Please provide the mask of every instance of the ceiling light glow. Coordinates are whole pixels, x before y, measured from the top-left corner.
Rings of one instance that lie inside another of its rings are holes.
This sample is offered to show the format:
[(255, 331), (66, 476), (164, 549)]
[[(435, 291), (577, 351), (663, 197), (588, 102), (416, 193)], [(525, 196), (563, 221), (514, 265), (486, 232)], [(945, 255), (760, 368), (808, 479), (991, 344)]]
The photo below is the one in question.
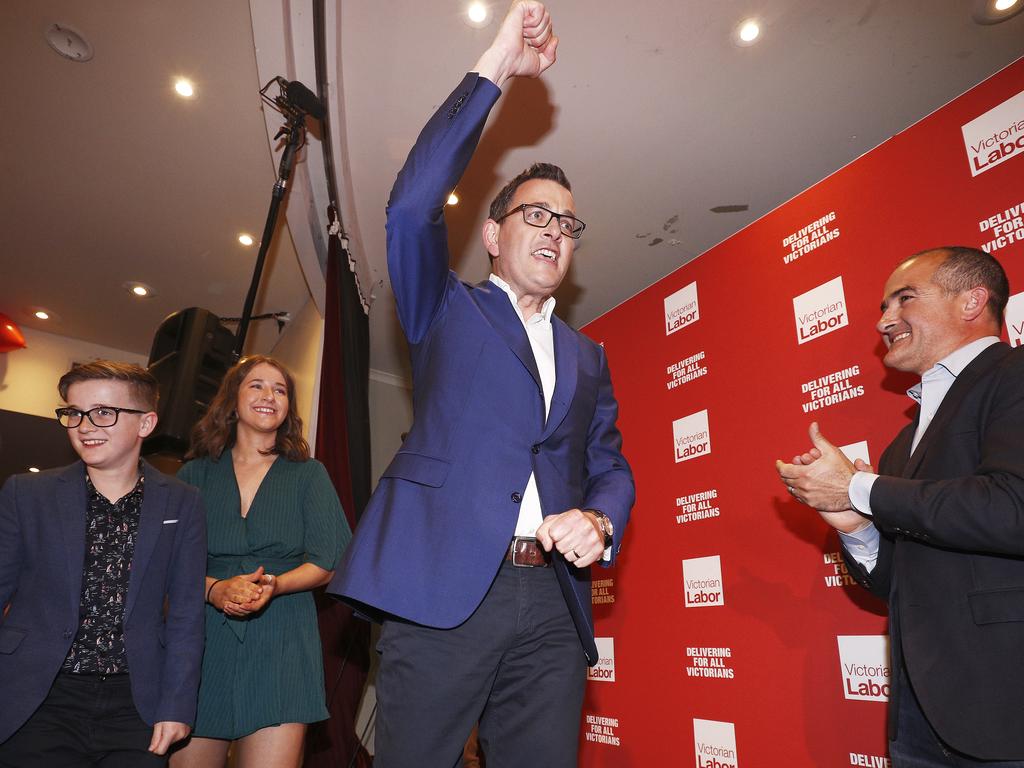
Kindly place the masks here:
[(137, 281), (130, 281), (123, 283), (123, 288), (135, 297), (142, 298), (151, 298), (156, 295), (151, 286)]
[(247, 246), (251, 246), (254, 242), (253, 238), (249, 235), (244, 233), (239, 235), (238, 240), (242, 245)]
[(50, 318), (50, 314), (43, 310), (39, 310), (34, 312), (34, 316), (41, 320), (46, 320)]
[(459, 201), (459, 197), (453, 192), (447, 197), (447, 205), (457, 205)]
[(174, 88), (178, 95), (184, 98), (191, 98), (194, 94), (194, 86), (189, 80), (182, 78), (178, 78), (174, 84)]
[(30, 467), (29, 466), (28, 471), (32, 473), (37, 473), (41, 470), (37, 467)]
[(753, 20), (748, 20), (741, 24), (738, 34), (741, 41), (746, 43), (750, 43), (757, 39), (760, 33), (760, 28), (757, 22)]
[(487, 20), (488, 14), (488, 7), (482, 2), (472, 2), (467, 9), (467, 16), (470, 22), (474, 24), (482, 24)]
[(1024, 3), (1019, 0), (971, 0), (971, 18), (980, 25), (992, 25), (1005, 22), (1024, 11)]

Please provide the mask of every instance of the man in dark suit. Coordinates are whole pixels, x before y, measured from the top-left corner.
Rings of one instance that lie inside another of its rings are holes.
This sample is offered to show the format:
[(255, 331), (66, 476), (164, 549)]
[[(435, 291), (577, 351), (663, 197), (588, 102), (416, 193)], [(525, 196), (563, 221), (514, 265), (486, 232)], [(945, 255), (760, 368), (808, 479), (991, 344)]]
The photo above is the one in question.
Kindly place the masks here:
[(576, 240), (583, 231), (567, 178), (558, 167), (539, 163), (514, 179), (497, 195), (481, 234), (494, 274), (478, 286), (465, 285), (450, 271), (443, 209), (472, 155), (488, 115), (509, 76), (537, 76), (554, 62), (557, 41), (546, 9), (538, 2), (515, 2), (489, 49), (426, 125), (396, 181), (388, 206), (388, 260), (400, 320), (412, 352), (415, 420), (402, 447), (382, 477), (329, 590), (383, 620), (380, 673), (377, 681), (376, 764), (384, 768), (454, 766), (476, 721), (489, 768), (514, 765), (575, 766), (586, 664), (597, 660), (590, 609), (590, 564), (614, 560), (632, 505), (635, 491), (616, 425), (617, 408), (603, 349), (553, 316), (553, 294), (568, 271)]
[(167, 748), (187, 735), (194, 720), (203, 645), (203, 588), (206, 560), (205, 517), (198, 491), (140, 461), (141, 442), (156, 426), (157, 381), (141, 367), (105, 360), (76, 366), (61, 378), (58, 389), (67, 405), (56, 412), (81, 460), (62, 469), (11, 477), (0, 492), (0, 606), (8, 609), (0, 624), (0, 764), (1, 768), (165, 765)]
[(998, 341), (1010, 287), (1002, 267), (988, 253), (955, 246), (922, 252), (901, 263), (886, 283), (878, 329), (886, 345), (885, 365), (921, 375), (921, 383), (907, 392), (921, 404), (914, 422), (905, 427), (881, 456), (878, 475), (860, 460), (854, 466), (811, 424), (812, 449), (777, 468), (791, 495), (815, 508), (839, 531), (850, 570), (860, 584), (889, 601), (893, 692), (890, 703), (890, 752), (894, 766), (1024, 766), (1024, 550), (1024, 351)]

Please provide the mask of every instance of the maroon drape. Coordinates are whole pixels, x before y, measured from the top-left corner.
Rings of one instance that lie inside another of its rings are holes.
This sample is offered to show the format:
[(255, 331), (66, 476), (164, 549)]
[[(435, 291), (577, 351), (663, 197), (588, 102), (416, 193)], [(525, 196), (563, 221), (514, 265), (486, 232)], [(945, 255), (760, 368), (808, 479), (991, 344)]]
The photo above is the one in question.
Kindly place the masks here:
[[(369, 628), (367, 623), (354, 617), (350, 608), (319, 591), (317, 595), (318, 620), (323, 650), (327, 704), (331, 719), (309, 728), (304, 764), (308, 768), (343, 768), (369, 765), (369, 760), (355, 732), (355, 718), (369, 666)], [(358, 512), (354, 498), (349, 447), (349, 428), (345, 392), (346, 362), (342, 343), (343, 301), (344, 292), (341, 281), (352, 276), (341, 271), (343, 265), (347, 269), (347, 257), (335, 237), (329, 237), (324, 339), (315, 455), (325, 466), (342, 502), (350, 527), (355, 528)]]

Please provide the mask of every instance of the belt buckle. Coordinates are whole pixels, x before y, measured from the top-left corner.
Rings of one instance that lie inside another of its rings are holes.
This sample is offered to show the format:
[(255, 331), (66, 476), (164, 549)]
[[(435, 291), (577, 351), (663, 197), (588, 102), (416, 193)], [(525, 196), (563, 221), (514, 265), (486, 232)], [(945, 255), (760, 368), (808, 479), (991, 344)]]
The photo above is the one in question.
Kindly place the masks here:
[(539, 564), (532, 559), (532, 553), (525, 547), (520, 548), (521, 544), (526, 545), (533, 544), (533, 553), (537, 552), (536, 538), (530, 537), (513, 537), (510, 547), (511, 561), (514, 566), (518, 567), (527, 568), (538, 567), (538, 565), (547, 565), (543, 560)]

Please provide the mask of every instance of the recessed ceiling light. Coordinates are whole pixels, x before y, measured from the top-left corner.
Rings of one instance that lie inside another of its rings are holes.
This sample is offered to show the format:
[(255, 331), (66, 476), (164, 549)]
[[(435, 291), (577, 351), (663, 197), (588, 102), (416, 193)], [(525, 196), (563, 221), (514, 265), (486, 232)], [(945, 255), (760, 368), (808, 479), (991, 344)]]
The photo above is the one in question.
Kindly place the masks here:
[(190, 81), (184, 78), (180, 78), (175, 81), (174, 88), (178, 95), (184, 98), (190, 98), (194, 96), (194, 86)]
[(474, 23), (481, 23), (487, 18), (487, 7), (481, 2), (472, 2), (467, 9), (467, 15), (470, 21)]
[(92, 59), (94, 54), (92, 46), (77, 30), (62, 24), (55, 23), (48, 28), (45, 34), (46, 39), (51, 48), (63, 57), (75, 62), (86, 62)]
[(486, 26), (490, 21), (491, 15), (487, 4), (478, 0), (476, 0), (468, 5), (466, 9), (466, 17), (467, 23), (471, 26), (480, 28)]
[(747, 19), (740, 23), (736, 29), (735, 38), (736, 43), (742, 46), (747, 46), (752, 44), (760, 37), (760, 26), (756, 20), (752, 19)]
[(41, 320), (48, 320), (50, 317), (49, 313), (43, 310), (38, 310), (33, 313), (35, 317)]
[(459, 202), (459, 197), (453, 192), (447, 197), (447, 205), (457, 205)]
[(975, 22), (984, 25), (996, 24), (1007, 20), (1024, 10), (1024, 3), (1019, 0), (973, 0), (971, 15)]
[(28, 471), (32, 473), (37, 473), (41, 470), (37, 467), (30, 467), (29, 466)]
[(238, 240), (242, 245), (246, 246), (250, 246), (254, 243), (254, 239), (250, 235), (243, 233), (238, 236)]
[(156, 295), (151, 287), (143, 283), (135, 281), (130, 281), (123, 284), (123, 286), (128, 292), (137, 297), (142, 298), (150, 298)]

